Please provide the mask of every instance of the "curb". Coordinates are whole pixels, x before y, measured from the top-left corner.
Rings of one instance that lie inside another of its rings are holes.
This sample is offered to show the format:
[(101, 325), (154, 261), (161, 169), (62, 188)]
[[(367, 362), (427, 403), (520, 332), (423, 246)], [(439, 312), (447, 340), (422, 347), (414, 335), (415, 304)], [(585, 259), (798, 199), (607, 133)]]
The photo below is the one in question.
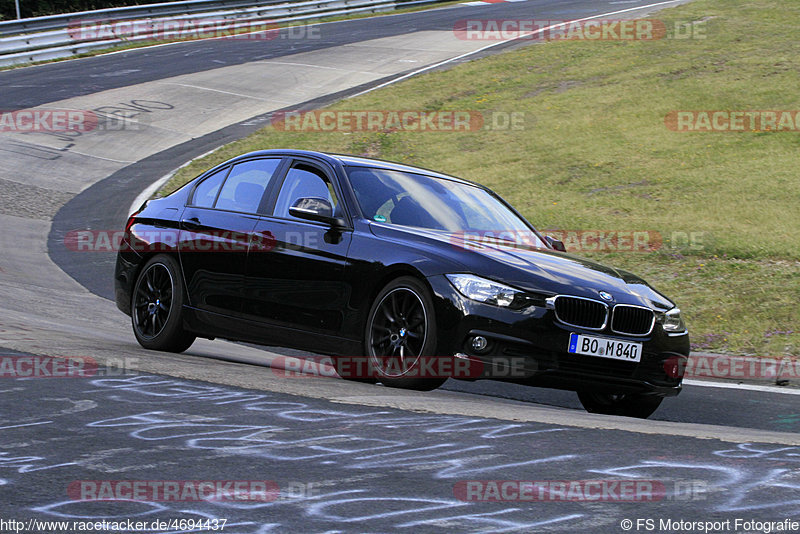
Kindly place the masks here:
[(791, 356), (767, 356), (761, 357), (741, 355), (717, 354), (702, 352), (696, 352), (691, 354), (686, 367), (685, 379), (709, 381), (735, 382), (741, 384), (772, 385), (787, 387), (800, 387), (800, 358)]

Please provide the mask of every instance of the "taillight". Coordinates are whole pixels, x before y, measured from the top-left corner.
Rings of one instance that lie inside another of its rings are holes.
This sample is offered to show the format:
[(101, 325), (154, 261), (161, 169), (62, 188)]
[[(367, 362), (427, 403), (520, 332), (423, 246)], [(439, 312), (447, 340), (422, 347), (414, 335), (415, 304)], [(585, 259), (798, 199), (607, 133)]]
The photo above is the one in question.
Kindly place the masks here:
[(134, 238), (131, 232), (132, 226), (136, 223), (138, 214), (139, 214), (145, 206), (141, 206), (143, 207), (135, 211), (129, 216), (125, 226), (125, 228), (120, 245), (121, 248), (124, 244), (128, 247), (133, 247), (134, 243)]
[(137, 215), (143, 211), (147, 204), (147, 200), (136, 210), (130, 215), (127, 221), (125, 228), (125, 235), (127, 236), (129, 233), (131, 228), (135, 222)]
[(125, 235), (128, 235), (130, 232), (130, 230), (136, 219), (136, 215), (139, 213), (137, 211), (129, 216), (128, 220), (125, 227)]

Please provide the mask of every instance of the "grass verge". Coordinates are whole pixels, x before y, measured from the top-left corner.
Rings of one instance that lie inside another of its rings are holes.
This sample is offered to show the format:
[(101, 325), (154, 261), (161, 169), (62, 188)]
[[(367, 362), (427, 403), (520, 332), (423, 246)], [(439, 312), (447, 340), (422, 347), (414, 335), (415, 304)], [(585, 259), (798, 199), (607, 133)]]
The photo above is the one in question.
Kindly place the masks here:
[[(539, 228), (568, 230), (653, 231), (664, 237), (664, 245), (653, 253), (586, 253), (600, 261), (636, 272), (679, 302), (688, 319), (695, 349), (774, 356), (800, 354), (800, 230), (798, 221), (800, 182), (797, 178), (798, 131), (749, 131), (737, 133), (675, 132), (666, 127), (665, 117), (675, 110), (800, 110), (800, 99), (796, 90), (800, 51), (790, 20), (800, 20), (800, 4), (783, 0), (700, 0), (657, 13), (667, 28), (702, 28), (702, 38), (643, 41), (552, 41), (514, 50), (416, 78), (331, 106), (336, 110), (474, 110), (488, 117), (498, 113), (523, 113), (523, 130), (484, 129), (462, 132), (421, 132), (394, 130), (363, 132), (287, 132), (268, 127), (182, 169), (165, 189), (171, 189), (218, 162), (250, 150), (285, 147), (352, 153), (416, 164), (478, 181), (500, 192)], [(674, 237), (697, 236), (691, 247)]]

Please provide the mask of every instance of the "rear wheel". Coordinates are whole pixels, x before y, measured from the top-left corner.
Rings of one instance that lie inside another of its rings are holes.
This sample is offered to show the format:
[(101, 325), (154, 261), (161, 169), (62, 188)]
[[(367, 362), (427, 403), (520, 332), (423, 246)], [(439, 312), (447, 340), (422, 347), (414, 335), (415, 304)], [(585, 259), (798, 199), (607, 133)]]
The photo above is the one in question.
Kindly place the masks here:
[(616, 415), (640, 418), (648, 418), (661, 404), (663, 397), (651, 395), (635, 394), (614, 394), (582, 391), (578, 393), (579, 399), (586, 410), (591, 413), (596, 413), (608, 415)]
[(444, 383), (448, 377), (437, 376), (437, 366), (425, 366), (430, 371), (423, 371), (423, 359), (434, 356), (437, 345), (436, 326), (433, 303), (428, 289), (421, 281), (412, 277), (401, 277), (389, 283), (377, 296), (369, 313), (365, 335), (365, 348), (376, 379), (387, 386), (419, 390), (433, 390)]
[(170, 352), (182, 352), (189, 348), (196, 338), (182, 328), (182, 313), (185, 300), (183, 288), (179, 275), (180, 271), (176, 260), (169, 256), (160, 255), (149, 260), (140, 273), (135, 284), (132, 299), (131, 316), (133, 329), (136, 339), (144, 348)]

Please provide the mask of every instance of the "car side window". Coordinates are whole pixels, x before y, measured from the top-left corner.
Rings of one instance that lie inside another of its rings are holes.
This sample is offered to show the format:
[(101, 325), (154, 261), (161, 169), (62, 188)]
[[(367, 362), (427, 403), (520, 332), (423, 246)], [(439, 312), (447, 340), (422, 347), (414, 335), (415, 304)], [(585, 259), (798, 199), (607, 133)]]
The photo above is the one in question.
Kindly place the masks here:
[(234, 165), (221, 190), (214, 206), (217, 209), (249, 213), (256, 213), (258, 209), (265, 191), (281, 160), (277, 158), (261, 159), (248, 161)]
[(289, 170), (283, 183), (275, 205), (274, 216), (284, 218), (297, 219), (289, 214), (289, 209), (299, 198), (310, 197), (326, 199), (331, 204), (334, 214), (338, 213), (338, 201), (332, 184), (328, 176), (320, 169), (314, 166), (303, 163), (296, 163)]
[(206, 178), (197, 186), (194, 192), (191, 204), (198, 207), (211, 208), (216, 200), (220, 187), (228, 172), (229, 167), (225, 167)]

